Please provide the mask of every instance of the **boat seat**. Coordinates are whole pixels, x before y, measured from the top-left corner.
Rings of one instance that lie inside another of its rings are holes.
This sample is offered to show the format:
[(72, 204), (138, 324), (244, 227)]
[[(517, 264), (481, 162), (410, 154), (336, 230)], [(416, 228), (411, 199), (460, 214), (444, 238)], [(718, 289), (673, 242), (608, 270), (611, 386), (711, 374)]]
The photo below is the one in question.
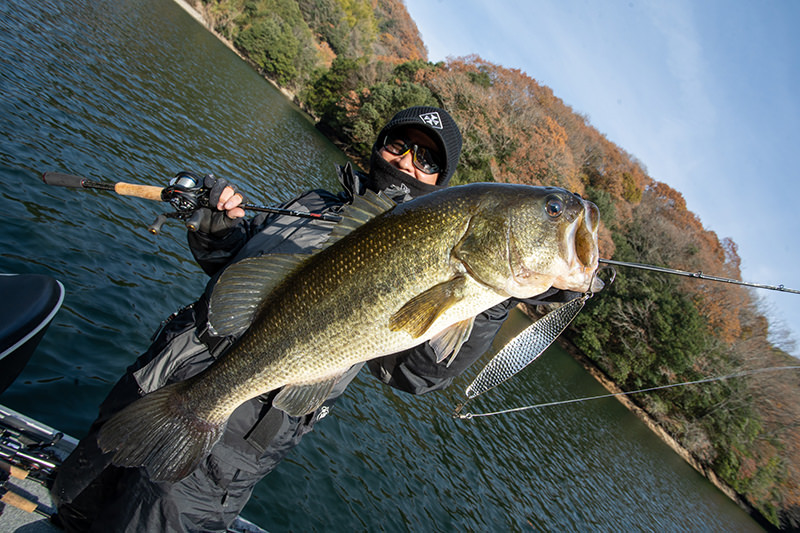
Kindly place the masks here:
[(8, 275), (0, 274), (0, 330), (0, 392), (4, 391), (22, 370), (39, 342), (51, 320), (63, 301), (64, 289), (60, 282), (49, 276), (37, 274), (28, 274)]

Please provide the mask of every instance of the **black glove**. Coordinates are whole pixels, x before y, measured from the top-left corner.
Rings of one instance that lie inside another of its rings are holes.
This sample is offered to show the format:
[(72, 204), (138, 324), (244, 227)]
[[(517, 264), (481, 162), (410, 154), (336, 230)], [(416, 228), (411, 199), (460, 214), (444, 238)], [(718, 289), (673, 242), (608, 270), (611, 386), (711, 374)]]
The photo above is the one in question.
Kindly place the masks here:
[(242, 193), (238, 192), (235, 186), (223, 178), (217, 178), (210, 174), (204, 177), (203, 186), (209, 190), (209, 208), (199, 208), (193, 215), (190, 220), (191, 223), (189, 229), (192, 231), (198, 231), (213, 237), (220, 237), (226, 235), (232, 228), (238, 224), (238, 219), (231, 219), (226, 212), (217, 210), (216, 206), (219, 202), (222, 191), (229, 186), (235, 191), (235, 194), (239, 194), (244, 198)]
[(224, 211), (212, 210), (208, 208), (198, 208), (187, 221), (187, 227), (190, 231), (203, 233), (216, 238), (225, 236), (232, 228), (238, 224), (239, 219), (230, 219)]
[(203, 186), (208, 189), (210, 189), (209, 194), (209, 205), (214, 211), (220, 199), (221, 194), (224, 189), (229, 186), (234, 190), (234, 194), (240, 194), (243, 198), (242, 203), (246, 202), (242, 193), (238, 191), (237, 187), (223, 178), (216, 178), (213, 174), (209, 174), (204, 177)]

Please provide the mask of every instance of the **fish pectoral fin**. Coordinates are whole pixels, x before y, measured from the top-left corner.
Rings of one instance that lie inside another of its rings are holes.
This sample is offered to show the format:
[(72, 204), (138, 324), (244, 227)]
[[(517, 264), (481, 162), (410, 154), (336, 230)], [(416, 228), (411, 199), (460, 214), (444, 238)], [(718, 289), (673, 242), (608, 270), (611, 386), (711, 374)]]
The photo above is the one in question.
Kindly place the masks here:
[(466, 278), (463, 274), (459, 274), (447, 281), (436, 285), (412, 298), (390, 317), (389, 324), (390, 331), (405, 331), (415, 338), (422, 336), (431, 326), (439, 316), (461, 299), (466, 282)]
[(228, 267), (219, 278), (211, 295), (209, 307), (209, 322), (217, 333), (224, 336), (240, 334), (251, 325), (263, 300), (281, 281), (309, 256), (301, 254), (269, 254), (245, 259)]
[(301, 382), (287, 385), (278, 393), (273, 401), (273, 406), (283, 411), (292, 416), (303, 416), (314, 411), (320, 407), (329, 396), (333, 388), (347, 370), (346, 369), (327, 378), (311, 382)]
[(437, 364), (448, 358), (447, 366), (449, 367), (455, 359), (461, 347), (464, 343), (468, 339), (473, 327), (475, 316), (466, 320), (457, 323), (445, 329), (430, 340), (430, 344), (436, 355)]

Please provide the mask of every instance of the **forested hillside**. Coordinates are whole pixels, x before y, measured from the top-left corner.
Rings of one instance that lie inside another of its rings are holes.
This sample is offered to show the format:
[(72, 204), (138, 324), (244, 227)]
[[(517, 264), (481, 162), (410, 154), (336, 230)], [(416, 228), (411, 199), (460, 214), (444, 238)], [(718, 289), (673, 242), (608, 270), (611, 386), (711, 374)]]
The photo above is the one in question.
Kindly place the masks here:
[[(296, 96), (294, 100), (319, 121), (319, 127), (358, 162), (364, 162), (379, 128), (398, 110), (409, 105), (430, 104), (449, 110), (464, 133), (463, 157), (453, 183), (488, 181), (557, 185), (579, 193), (597, 203), (602, 216), (601, 247), (602, 257), (653, 264), (735, 278), (740, 276), (736, 243), (705, 229), (699, 218), (687, 209), (681, 193), (651, 178), (643, 164), (607, 139), (549, 89), (518, 70), (488, 63), (476, 55), (430, 64), (420, 35), (401, 0), (194, 0), (210, 27), (227, 39), (267, 77)], [(732, 374), (747, 370), (798, 364), (796, 360), (768, 342), (768, 322), (758, 308), (754, 293), (737, 286), (625, 269), (611, 286), (592, 299), (566, 335), (616, 383), (629, 390)], [(707, 468), (719, 476), (774, 524), (787, 529), (800, 528), (800, 374), (793, 372), (770, 372), (632, 397)]]

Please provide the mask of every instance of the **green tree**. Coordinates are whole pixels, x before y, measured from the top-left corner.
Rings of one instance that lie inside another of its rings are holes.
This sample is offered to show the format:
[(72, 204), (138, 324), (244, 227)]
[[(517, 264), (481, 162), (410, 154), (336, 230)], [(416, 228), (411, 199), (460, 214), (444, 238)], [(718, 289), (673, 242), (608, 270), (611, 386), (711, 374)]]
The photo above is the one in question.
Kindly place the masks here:
[(357, 91), (363, 86), (364, 82), (362, 74), (368, 61), (366, 57), (355, 59), (349, 59), (340, 55), (333, 62), (329, 70), (319, 69), (310, 85), (301, 94), (301, 100), (315, 115), (330, 121), (336, 104), (343, 96), (351, 91)]
[(298, 0), (298, 6), (304, 19), (312, 31), (328, 44), (337, 56), (350, 56), (349, 45), (349, 26), (346, 22), (344, 9), (337, 0)]
[(277, 79), (279, 83), (286, 84), (291, 83), (297, 77), (298, 73), (294, 63), (299, 45), (290, 28), (275, 19), (262, 19), (241, 32), (237, 37), (235, 41), (236, 46), (246, 53), (249, 58), (260, 68), (269, 75)]
[(437, 105), (438, 103), (429, 89), (421, 85), (409, 82), (398, 83), (391, 81), (379, 83), (362, 92), (357, 98), (357, 110), (348, 114), (348, 106), (339, 107), (338, 120), (343, 124), (342, 128), (351, 140), (355, 149), (361, 153), (368, 154), (381, 128), (398, 110), (415, 105)]

